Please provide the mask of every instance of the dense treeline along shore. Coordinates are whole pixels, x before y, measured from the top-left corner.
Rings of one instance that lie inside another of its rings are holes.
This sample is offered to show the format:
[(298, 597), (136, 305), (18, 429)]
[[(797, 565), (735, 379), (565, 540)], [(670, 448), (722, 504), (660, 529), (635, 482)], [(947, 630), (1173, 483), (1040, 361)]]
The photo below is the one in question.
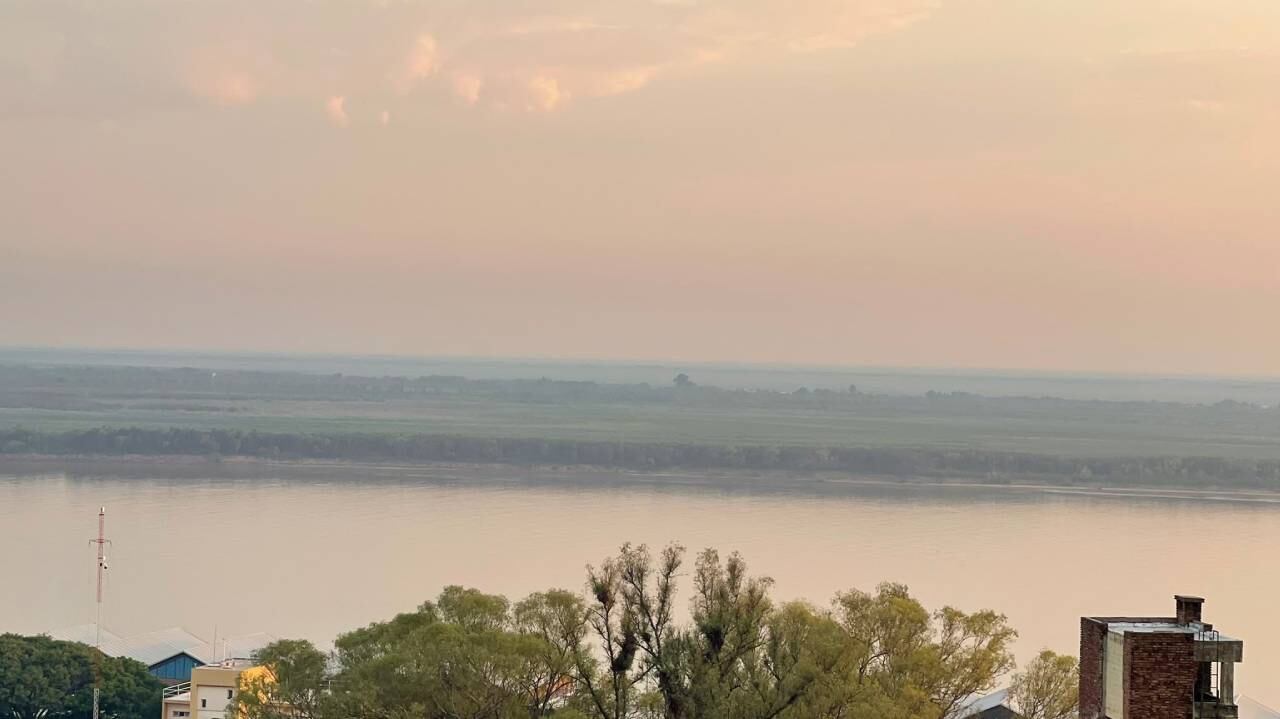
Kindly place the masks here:
[(702, 386), (682, 374), (666, 386), (524, 379), (468, 379), (450, 376), (366, 377), (271, 371), (0, 365), (0, 455), (177, 455), (392, 462), (506, 463), (515, 465), (582, 466), (642, 471), (687, 470), (740, 470), (766, 472), (830, 472), (903, 478), (1261, 489), (1280, 489), (1280, 408), (1235, 401), (1201, 404), (985, 396), (935, 391), (913, 396), (799, 388), (788, 392)]
[(462, 463), (592, 467), (634, 470), (742, 470), (780, 472), (838, 472), (866, 476), (1007, 483), (1017, 481), (1148, 486), (1209, 487), (1280, 490), (1280, 461), (1163, 457), (1139, 458), (1075, 458), (969, 450), (779, 446), (727, 446), (688, 444), (635, 443), (519, 438), (483, 438), (443, 435), (338, 434), (316, 435), (185, 429), (98, 428), (54, 433), (16, 429), (0, 432), (0, 455), (68, 455), (239, 456), (273, 459), (319, 459), (370, 462)]

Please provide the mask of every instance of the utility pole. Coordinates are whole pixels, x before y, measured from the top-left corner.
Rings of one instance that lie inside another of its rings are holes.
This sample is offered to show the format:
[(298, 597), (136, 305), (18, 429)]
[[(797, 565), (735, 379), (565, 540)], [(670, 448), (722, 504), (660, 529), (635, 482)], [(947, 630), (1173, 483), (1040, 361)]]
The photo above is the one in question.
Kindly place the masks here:
[(96, 616), (95, 627), (94, 681), (92, 715), (92, 719), (99, 719), (99, 704), (102, 680), (101, 663), (101, 628), (103, 589), (103, 573), (108, 568), (105, 550), (106, 545), (111, 542), (105, 538), (105, 507), (101, 507), (98, 517), (98, 535), (96, 540), (90, 540), (90, 544), (96, 544), (97, 562)]

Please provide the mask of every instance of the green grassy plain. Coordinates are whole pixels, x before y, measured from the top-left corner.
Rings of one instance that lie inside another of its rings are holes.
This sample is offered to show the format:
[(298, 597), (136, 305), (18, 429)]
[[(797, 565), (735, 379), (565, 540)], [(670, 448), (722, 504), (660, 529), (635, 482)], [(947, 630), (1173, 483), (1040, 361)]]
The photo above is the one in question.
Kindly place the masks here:
[(0, 426), (46, 431), (129, 426), (148, 428), (230, 429), (288, 433), (449, 434), (465, 436), (747, 445), (961, 448), (1074, 457), (1207, 456), (1240, 459), (1280, 459), (1280, 443), (1273, 411), (1263, 414), (1211, 412), (1204, 408), (1175, 410), (1157, 405), (1125, 412), (1113, 407), (1010, 406), (982, 411), (917, 403), (847, 403), (832, 407), (792, 406), (786, 403), (726, 407), (692, 402), (607, 402), (567, 399), (558, 403), (450, 395), (378, 400), (224, 398), (214, 394), (167, 397), (148, 395), (112, 396), (110, 407), (69, 409), (0, 407)]

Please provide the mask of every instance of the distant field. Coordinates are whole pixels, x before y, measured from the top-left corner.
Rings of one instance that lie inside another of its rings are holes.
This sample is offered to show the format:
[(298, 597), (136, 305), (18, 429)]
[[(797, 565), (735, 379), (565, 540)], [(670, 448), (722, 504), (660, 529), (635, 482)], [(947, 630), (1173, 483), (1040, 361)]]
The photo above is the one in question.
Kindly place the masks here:
[(0, 365), (0, 426), (57, 432), (105, 426), (169, 427), (311, 434), (447, 434), (463, 436), (722, 445), (954, 448), (1078, 457), (1220, 457), (1234, 459), (1280, 459), (1280, 409), (1231, 403), (1214, 406), (1142, 402), (1102, 402), (939, 395), (932, 398), (826, 392), (782, 393), (544, 381), (372, 378), (268, 372), (224, 372), (216, 377), (204, 370), (113, 368), (31, 368)]
[(291, 355), (260, 353), (235, 353), (0, 348), (0, 365), (20, 366), (202, 368), (219, 371), (262, 372), (291, 372), (321, 375), (337, 373), (373, 377), (415, 377), (427, 375), (454, 375), (476, 380), (513, 380), (546, 378), (559, 381), (587, 381), (605, 384), (667, 384), (677, 373), (687, 372), (696, 382), (725, 389), (751, 389), (787, 392), (803, 387), (843, 391), (852, 383), (868, 394), (919, 396), (929, 391), (970, 393), (993, 397), (1048, 396), (1079, 400), (1146, 401), (1209, 404), (1229, 400), (1274, 406), (1280, 402), (1280, 378), (1160, 376), (1065, 372), (761, 365), (757, 364), (655, 362), (334, 355)]

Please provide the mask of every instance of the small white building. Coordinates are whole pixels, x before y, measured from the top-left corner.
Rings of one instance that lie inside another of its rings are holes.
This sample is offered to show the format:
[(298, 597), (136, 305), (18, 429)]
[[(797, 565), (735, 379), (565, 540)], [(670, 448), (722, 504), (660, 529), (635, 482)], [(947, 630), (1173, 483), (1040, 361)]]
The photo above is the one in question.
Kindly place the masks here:
[(165, 689), (162, 704), (162, 719), (227, 719), (229, 705), (237, 696), (242, 680), (264, 669), (247, 660), (229, 660), (219, 664), (197, 667), (192, 670), (190, 682), (173, 686)]

